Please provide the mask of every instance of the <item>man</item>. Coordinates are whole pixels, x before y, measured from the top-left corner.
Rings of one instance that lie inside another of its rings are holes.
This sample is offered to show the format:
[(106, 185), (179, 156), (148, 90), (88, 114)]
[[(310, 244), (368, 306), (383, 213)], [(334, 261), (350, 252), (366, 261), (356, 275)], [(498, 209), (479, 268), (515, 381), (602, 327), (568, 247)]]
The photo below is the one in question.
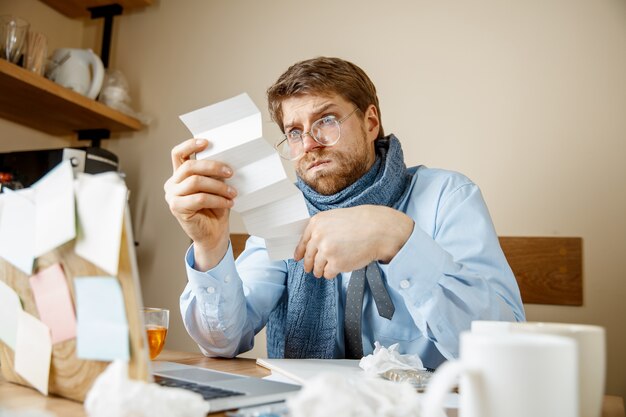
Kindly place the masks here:
[(376, 340), (386, 347), (397, 342), (402, 353), (418, 354), (427, 367), (435, 368), (445, 360), (458, 356), (459, 332), (469, 329), (472, 320), (524, 320), (524, 313), (518, 287), (501, 249), (488, 212), (477, 185), (458, 173), (418, 166), (406, 170), (399, 139), (384, 135), (375, 87), (360, 67), (340, 59), (323, 57), (300, 62), (289, 68), (268, 91), (269, 113), (285, 135), (276, 146), (283, 157), (292, 160), (298, 177), (297, 184), (305, 197), (312, 216), (291, 260), (270, 262), (262, 239), (250, 236), (245, 250), (235, 263), (229, 241), (229, 211), (238, 192), (223, 182), (234, 174), (230, 168), (216, 161), (190, 159), (193, 154), (209, 146), (206, 140), (190, 139), (172, 149), (173, 175), (165, 184), (166, 198), (172, 212), (194, 243), (186, 255), (188, 283), (180, 299), (182, 317), (189, 333), (207, 355), (232, 357), (253, 347), (254, 335), (267, 324), (268, 352), (269, 357), (359, 358), (372, 352)]

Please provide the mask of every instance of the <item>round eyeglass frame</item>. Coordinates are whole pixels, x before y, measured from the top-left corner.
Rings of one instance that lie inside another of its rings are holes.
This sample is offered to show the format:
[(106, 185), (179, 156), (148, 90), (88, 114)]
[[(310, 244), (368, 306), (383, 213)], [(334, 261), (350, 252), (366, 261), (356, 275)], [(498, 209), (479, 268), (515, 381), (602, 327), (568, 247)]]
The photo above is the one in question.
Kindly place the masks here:
[[(308, 135), (316, 141), (319, 144), (325, 147), (333, 146), (340, 140), (341, 136), (341, 125), (360, 108), (355, 107), (352, 111), (345, 116), (340, 119), (334, 119), (335, 123), (337, 124), (338, 132), (337, 138), (331, 143), (322, 143), (312, 132), (317, 124), (322, 122), (322, 121), (327, 115), (313, 122), (309, 131), (301, 133), (299, 143), (302, 144), (304, 137)], [(280, 149), (285, 142), (289, 140), (287, 134), (284, 134), (282, 139), (278, 140), (274, 145), (274, 147), (282, 158), (287, 160), (294, 161), (300, 159), (304, 154), (304, 149), (302, 148), (299, 154), (294, 157), (290, 157), (283, 154)], [(286, 146), (289, 146), (288, 142)]]

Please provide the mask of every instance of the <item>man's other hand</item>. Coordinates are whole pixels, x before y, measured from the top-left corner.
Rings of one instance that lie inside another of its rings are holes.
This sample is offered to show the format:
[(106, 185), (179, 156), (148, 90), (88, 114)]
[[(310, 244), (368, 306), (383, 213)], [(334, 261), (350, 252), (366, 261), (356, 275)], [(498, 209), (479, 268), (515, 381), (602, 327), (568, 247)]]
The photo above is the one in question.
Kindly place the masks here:
[(297, 262), (304, 258), (304, 271), (313, 273), (316, 277), (334, 278), (338, 273), (351, 271), (364, 267), (374, 260), (389, 263), (407, 241), (413, 230), (414, 224), (413, 220), (402, 212), (384, 206), (364, 205), (355, 207), (338, 209), (321, 212), (312, 217), (294, 253), (294, 258)]

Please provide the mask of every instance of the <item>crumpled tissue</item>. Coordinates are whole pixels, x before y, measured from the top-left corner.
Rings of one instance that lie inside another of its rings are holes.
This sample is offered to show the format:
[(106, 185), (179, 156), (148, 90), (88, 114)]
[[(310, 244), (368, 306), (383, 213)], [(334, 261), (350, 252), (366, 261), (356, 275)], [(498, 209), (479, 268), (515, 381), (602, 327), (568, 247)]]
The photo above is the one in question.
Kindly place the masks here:
[(116, 360), (108, 366), (104, 372), (97, 378), (87, 395), (84, 405), (89, 417), (205, 417), (209, 410), (209, 404), (198, 394), (178, 388), (163, 387), (153, 383), (149, 383), (129, 379), (127, 363), (120, 360)]
[(359, 365), (365, 372), (368, 375), (372, 376), (377, 375), (381, 375), (390, 370), (423, 370), (425, 369), (421, 360), (418, 355), (412, 354), (401, 354), (397, 351), (398, 347), (397, 343), (392, 345), (388, 348), (381, 346), (377, 340), (373, 353), (360, 359)]
[(356, 378), (338, 373), (322, 373), (306, 383), (297, 395), (287, 400), (287, 406), (291, 417), (326, 417), (330, 416), (353, 417), (420, 417), (420, 399), (414, 388), (409, 383), (396, 383), (373, 377)]

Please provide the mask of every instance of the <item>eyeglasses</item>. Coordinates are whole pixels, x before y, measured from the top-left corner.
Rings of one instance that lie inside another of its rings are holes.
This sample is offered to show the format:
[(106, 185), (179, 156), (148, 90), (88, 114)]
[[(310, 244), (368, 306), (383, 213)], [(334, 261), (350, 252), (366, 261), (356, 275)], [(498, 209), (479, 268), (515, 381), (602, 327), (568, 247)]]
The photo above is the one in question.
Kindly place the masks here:
[(321, 145), (326, 147), (335, 145), (339, 140), (341, 136), (341, 124), (357, 111), (358, 106), (347, 115), (340, 119), (332, 115), (325, 116), (315, 121), (308, 132), (303, 132), (298, 129), (294, 129), (287, 132), (282, 139), (275, 143), (275, 147), (281, 157), (288, 160), (298, 160), (304, 153), (303, 138), (308, 135)]

